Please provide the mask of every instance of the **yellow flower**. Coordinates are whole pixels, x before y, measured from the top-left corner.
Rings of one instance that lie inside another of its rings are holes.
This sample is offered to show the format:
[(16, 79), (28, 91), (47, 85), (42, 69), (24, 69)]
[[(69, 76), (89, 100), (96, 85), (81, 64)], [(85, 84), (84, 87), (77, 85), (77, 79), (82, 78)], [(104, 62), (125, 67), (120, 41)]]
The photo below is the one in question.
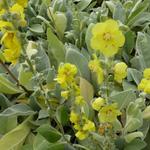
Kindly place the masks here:
[(75, 75), (77, 74), (77, 69), (75, 65), (69, 63), (65, 63), (65, 64), (59, 66), (58, 70), (58, 74), (56, 79), (55, 80), (64, 88), (66, 88), (74, 83), (75, 79)]
[(93, 102), (92, 104), (92, 108), (97, 111), (99, 111), (100, 110), (103, 105), (104, 107), (105, 101), (103, 98), (99, 97), (100, 98), (96, 98)]
[(73, 111), (71, 111), (70, 116), (70, 121), (75, 124), (78, 123), (80, 116), (78, 114)]
[(121, 113), (117, 108), (117, 104), (115, 103), (110, 105), (109, 105), (102, 107), (102, 108), (99, 113), (98, 115), (99, 117), (100, 122), (103, 123), (111, 123), (115, 121), (117, 117), (117, 116), (121, 115)]
[(22, 6), (17, 3), (15, 4), (10, 8), (10, 12), (13, 14), (16, 14), (18, 18), (16, 19), (18, 19), (21, 26), (25, 26), (26, 24), (25, 18), (24, 9)]
[(13, 27), (12, 23), (5, 21), (0, 20), (0, 30), (4, 30), (2, 29), (4, 28), (8, 29), (6, 28), (12, 28)]
[(61, 93), (61, 97), (65, 98), (63, 99), (68, 99), (69, 95), (69, 91), (62, 91)]
[(150, 80), (149, 80), (146, 85), (144, 89), (144, 92), (148, 94), (150, 94)]
[(28, 1), (29, 0), (16, 0), (16, 2), (24, 8), (27, 7)]
[(24, 12), (24, 8), (20, 5), (16, 3), (17, 4), (15, 4), (10, 8), (10, 12), (13, 13), (17, 14), (18, 15), (22, 18), (24, 19), (25, 15)]
[(143, 92), (148, 82), (148, 80), (146, 79), (142, 79), (139, 85), (138, 86), (138, 90), (143, 90)]
[(150, 68), (146, 68), (144, 71), (144, 76), (143, 74), (144, 77), (141, 81), (138, 86), (138, 90), (141, 90), (148, 94), (150, 94)]
[(95, 126), (94, 122), (93, 122), (89, 120), (87, 120), (83, 127), (83, 131), (95, 131)]
[(83, 97), (81, 96), (77, 96), (75, 99), (75, 104), (78, 105), (84, 105), (85, 103), (85, 101)]
[(98, 59), (96, 55), (92, 55), (94, 56), (94, 60), (89, 61), (89, 62), (88, 66), (91, 71), (95, 73), (96, 73), (98, 83), (101, 84), (103, 82), (104, 78), (103, 69), (101, 67), (100, 61)]
[(16, 32), (7, 31), (3, 36), (1, 40), (1, 42), (4, 46), (5, 47), (4, 52), (3, 54), (6, 60), (7, 61), (13, 63), (11, 64), (15, 64), (20, 56), (21, 50), (21, 44), (18, 38), (17, 37)]
[(88, 133), (84, 131), (80, 130), (82, 131), (79, 131), (75, 134), (76, 136), (79, 140), (83, 140), (87, 138), (88, 137)]
[(119, 83), (121, 83), (123, 79), (127, 76), (127, 65), (123, 62), (119, 62), (121, 63), (117, 63), (114, 67), (114, 79)]
[(150, 68), (146, 68), (144, 71), (144, 78), (149, 79), (150, 79)]
[(19, 51), (10, 49), (6, 49), (3, 54), (5, 58), (5, 59), (7, 62), (11, 62), (12, 64), (16, 64), (19, 57), (20, 56), (20, 52)]
[(123, 46), (125, 42), (125, 38), (123, 34), (119, 29), (119, 25), (118, 24), (115, 20), (110, 19), (102, 23), (99, 23), (95, 24), (92, 30), (92, 35), (93, 35), (91, 39), (91, 47), (96, 50), (99, 50), (104, 55), (108, 57), (110, 57), (114, 55), (118, 52), (119, 48)]
[(138, 86), (138, 90), (141, 90), (148, 94), (150, 94), (150, 80), (143, 78)]

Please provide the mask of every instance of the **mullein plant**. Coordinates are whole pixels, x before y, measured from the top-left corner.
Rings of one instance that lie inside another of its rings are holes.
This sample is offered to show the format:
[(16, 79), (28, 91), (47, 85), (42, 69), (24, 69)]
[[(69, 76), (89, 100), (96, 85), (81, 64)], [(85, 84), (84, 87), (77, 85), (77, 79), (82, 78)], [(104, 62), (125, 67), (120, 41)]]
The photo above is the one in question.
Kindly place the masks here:
[[(100, 23), (95, 24), (91, 30), (92, 34), (90, 43), (93, 50), (92, 57), (89, 62), (88, 66), (90, 70), (96, 77), (97, 82), (99, 87), (98, 96), (93, 98), (89, 105), (93, 110), (95, 115), (94, 119), (89, 117), (86, 112), (86, 99), (82, 95), (80, 88), (79, 81), (77, 80), (78, 76), (77, 74), (78, 70), (75, 65), (67, 63), (61, 64), (58, 69), (57, 77), (55, 80), (61, 85), (62, 89), (61, 95), (65, 100), (69, 99), (69, 97), (73, 97), (71, 105), (70, 114), (70, 120), (75, 131), (75, 135), (78, 140), (82, 142), (88, 139), (92, 139), (89, 141), (94, 143), (93, 133), (97, 133), (97, 139), (102, 140), (102, 143), (98, 147), (101, 149), (115, 149), (115, 143), (118, 138), (118, 132), (120, 133), (122, 138), (125, 138), (125, 141), (128, 143), (134, 140), (135, 138), (143, 136), (142, 132), (134, 132), (128, 135), (128, 132), (133, 131), (136, 124), (132, 124), (130, 119), (133, 118), (128, 119), (128, 110), (133, 108), (130, 113), (136, 118), (138, 114), (142, 120), (142, 113), (140, 109), (140, 103), (143, 103), (137, 100), (135, 104), (131, 102), (128, 107), (126, 113), (127, 121), (125, 124), (124, 119), (125, 111), (119, 107), (115, 99), (110, 99), (112, 88), (114, 88), (115, 84), (122, 86), (123, 81), (127, 76), (128, 65), (124, 62), (116, 61), (114, 56), (118, 53), (120, 48), (124, 45), (125, 41), (125, 37), (123, 33), (119, 27), (119, 23), (112, 19), (110, 19)], [(148, 93), (149, 87), (149, 69), (144, 70), (144, 78), (138, 86), (138, 89), (146, 92), (144, 93)], [(129, 106), (133, 104), (135, 106)], [(134, 113), (137, 111), (137, 114)], [(144, 98), (142, 101), (144, 102)]]
[[(71, 107), (72, 107), (70, 115), (70, 120), (73, 125), (73, 127), (77, 130), (76, 134), (76, 138), (77, 137), (81, 140), (85, 139), (88, 135), (90, 131), (95, 131), (95, 124), (90, 120), (89, 120), (85, 114), (84, 109), (83, 107), (85, 103), (85, 99), (81, 96), (80, 89), (79, 85), (78, 84), (75, 79), (76, 73), (77, 75), (77, 70), (76, 66), (68, 63), (67, 63), (60, 65), (60, 67), (58, 69), (58, 74), (56, 79), (55, 79), (61, 86), (63, 90), (60, 95), (66, 99), (67, 99), (69, 95), (74, 97), (73, 100)], [(66, 94), (63, 93), (65, 92)]]
[[(108, 100), (109, 94), (105, 96), (101, 97), (101, 95), (93, 100), (90, 104), (92, 108), (96, 111), (97, 117), (97, 122), (94, 122), (94, 120), (89, 120), (89, 119), (85, 112), (85, 106), (86, 100), (81, 96), (80, 89), (79, 85), (75, 81), (75, 76), (77, 73), (77, 67), (67, 63), (59, 66), (57, 78), (56, 81), (61, 85), (62, 89), (67, 90), (71, 95), (75, 93), (70, 115), (70, 120), (73, 125), (73, 127), (76, 131), (75, 136), (80, 140), (84, 140), (89, 137), (91, 132), (97, 132), (98, 134), (105, 135), (105, 131), (101, 131), (102, 126), (105, 130), (105, 127), (112, 131), (113, 135), (113, 123), (117, 120), (118, 116), (121, 116), (122, 114), (117, 105), (117, 103), (114, 103), (110, 100)], [(119, 62), (115, 64), (109, 64), (109, 59), (113, 57), (119, 50), (119, 48), (123, 46), (125, 41), (125, 38), (122, 32), (119, 28), (119, 24), (114, 19), (110, 19), (102, 23), (98, 23), (93, 26), (92, 31), (91, 46), (93, 49), (93, 59), (89, 61), (89, 69), (95, 74), (97, 79), (97, 83), (101, 86), (109, 84), (109, 81), (106, 81), (109, 75), (108, 74), (105, 76), (106, 73), (110, 72), (110, 68), (112, 70), (114, 77), (114, 82), (121, 84), (123, 80), (127, 75), (127, 65), (123, 62)], [(98, 56), (101, 54), (103, 55), (104, 59), (108, 60), (105, 65), (109, 65), (109, 67), (105, 68), (102, 67), (101, 60)], [(77, 93), (74, 87), (78, 89)], [(111, 29), (110, 26), (114, 26)], [(68, 89), (72, 90), (69, 92)], [(73, 93), (71, 91), (75, 91)]]
[[(117, 10), (123, 7), (122, 12), (128, 14), (134, 11), (141, 6), (145, 8), (146, 2), (138, 1), (133, 10), (131, 10), (132, 1), (123, 2), (115, 1), (103, 1), (102, 4), (97, 1), (63, 0), (62, 1), (56, 0), (0, 0), (0, 39), (1, 43), (0, 54), (0, 63), (6, 72), (0, 69), (0, 150), (55, 150), (132, 150), (142, 150), (146, 145), (145, 139), (149, 129), (150, 112), (150, 108), (148, 103), (150, 91), (150, 68), (146, 66), (147, 62), (144, 62), (147, 56), (138, 56), (144, 53), (139, 52), (142, 46), (146, 49), (150, 44), (145, 43), (150, 39), (149, 35), (145, 36), (139, 34), (137, 40), (142, 39), (136, 43), (138, 52), (132, 46), (133, 51), (129, 53), (135, 53), (134, 57), (124, 50), (131, 46), (126, 44), (134, 44), (134, 35), (131, 31), (135, 24), (132, 24), (139, 16), (135, 18), (130, 14), (127, 23), (123, 20), (119, 18)], [(137, 63), (135, 69), (132, 62)], [(113, 12), (117, 12), (116, 14), (111, 16)], [(101, 5), (100, 9), (95, 7)], [(1, 105), (1, 99), (4, 101)], [(125, 3), (122, 7), (121, 3)], [(6, 127), (3, 126), (6, 122)], [(139, 46), (138, 44), (144, 42)]]

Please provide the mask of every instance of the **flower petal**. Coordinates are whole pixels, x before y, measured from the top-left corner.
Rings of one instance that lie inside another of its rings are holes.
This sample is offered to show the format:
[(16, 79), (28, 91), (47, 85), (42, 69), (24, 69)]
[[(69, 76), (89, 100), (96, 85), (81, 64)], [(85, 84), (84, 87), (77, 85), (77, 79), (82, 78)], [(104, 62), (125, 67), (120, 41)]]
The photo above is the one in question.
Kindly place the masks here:
[(98, 38), (94, 36), (91, 38), (91, 48), (95, 50), (100, 50), (101, 46), (100, 48), (100, 42), (99, 38)]
[(118, 25), (117, 21), (113, 20), (114, 19), (110, 19), (105, 22), (106, 26), (106, 30), (111, 30), (109, 31), (114, 30), (118, 30), (119, 29), (119, 25)]
[(101, 47), (101, 51), (103, 54), (104, 55), (108, 57), (110, 57), (114, 55), (118, 52), (118, 47), (114, 46), (116, 45), (110, 44), (106, 44), (104, 45), (100, 45), (104, 47)]
[(113, 39), (116, 45), (118, 45), (118, 47), (122, 47), (124, 45), (125, 41), (125, 37), (121, 31), (119, 30), (115, 30), (117, 31), (114, 31), (113, 35)]
[(98, 34), (99, 35), (104, 33), (106, 26), (106, 24), (104, 23), (98, 23), (96, 24), (95, 24), (92, 30), (92, 34), (95, 36)]

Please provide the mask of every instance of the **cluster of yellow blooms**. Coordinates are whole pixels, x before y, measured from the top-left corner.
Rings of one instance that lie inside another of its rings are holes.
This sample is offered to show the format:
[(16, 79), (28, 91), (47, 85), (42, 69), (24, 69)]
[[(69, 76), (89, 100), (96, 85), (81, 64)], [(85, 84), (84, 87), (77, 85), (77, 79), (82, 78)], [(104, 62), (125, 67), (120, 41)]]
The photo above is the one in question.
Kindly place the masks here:
[(121, 115), (121, 113), (117, 108), (117, 104), (115, 103), (107, 105), (106, 102), (106, 100), (100, 97), (96, 99), (95, 99), (92, 104), (92, 108), (97, 111), (99, 112), (98, 115), (100, 122), (101, 123), (113, 123), (117, 118), (117, 116)]
[[(103, 82), (104, 78), (104, 72), (101, 66), (100, 62), (96, 56), (94, 54), (94, 60), (89, 61), (89, 64), (88, 65), (91, 71), (97, 75), (97, 80), (98, 84), (101, 84)], [(114, 67), (114, 80), (119, 83), (122, 83), (123, 79), (126, 78), (127, 74), (127, 65), (123, 62), (119, 62), (121, 63), (117, 63)]]
[[(119, 28), (119, 26), (118, 22), (112, 19), (110, 19), (104, 22), (95, 24), (92, 29), (92, 33), (91, 44), (92, 49), (100, 51), (105, 57), (111, 57), (113, 56), (118, 52), (119, 48), (123, 46), (125, 42), (125, 38), (122, 32)], [(104, 72), (101, 66), (100, 61), (95, 54), (94, 56), (94, 60), (91, 60), (89, 63), (89, 67), (92, 72), (96, 73), (98, 82), (100, 85), (103, 81), (104, 77)], [(119, 83), (122, 83), (122, 81), (127, 75), (127, 65), (123, 62), (119, 63), (117, 63), (114, 67), (114, 80)]]
[[(58, 69), (58, 73), (56, 78), (55, 80), (60, 84), (62, 89), (66, 91), (62, 91), (61, 96), (66, 99), (67, 99), (71, 88), (74, 92), (74, 102), (71, 109), (70, 118), (71, 123), (73, 123), (73, 127), (77, 130), (76, 134), (75, 134), (78, 139), (83, 140), (88, 137), (90, 132), (92, 132), (96, 130), (95, 123), (87, 118), (85, 113), (84, 110), (84, 104), (86, 103), (84, 99), (81, 95), (80, 92), (80, 88), (77, 84), (75, 78), (77, 74), (77, 69), (75, 65), (68, 63), (64, 63), (66, 64), (61, 64)], [(91, 47), (96, 50), (98, 50), (106, 57), (110, 57), (114, 55), (118, 52), (119, 48), (123, 46), (125, 41), (125, 38), (123, 34), (119, 29), (119, 26), (117, 22), (111, 19), (103, 23), (98, 23), (94, 26), (92, 30)], [(117, 104), (115, 103), (110, 104), (106, 103), (106, 100), (100, 97), (95, 99), (92, 103), (92, 108), (97, 111), (98, 111), (98, 117), (101, 124), (107, 123), (110, 124), (114, 122), (121, 113), (119, 109), (117, 108)], [(104, 72), (100, 61), (96, 54), (93, 55), (93, 59), (89, 62), (88, 66), (91, 71), (96, 74), (97, 78), (97, 82), (100, 84), (103, 82), (104, 78)], [(114, 67), (114, 80), (118, 82), (118, 83), (122, 83), (122, 81), (127, 75), (127, 65), (123, 62), (119, 62), (121, 63), (117, 63)]]
[(122, 83), (122, 81), (127, 75), (127, 65), (123, 62), (119, 62), (121, 63), (117, 63), (114, 67), (114, 77), (115, 81), (119, 82), (117, 83)]
[(114, 55), (118, 52), (119, 48), (123, 46), (125, 42), (125, 38), (123, 34), (119, 28), (119, 26), (117, 22), (114, 20), (110, 19), (102, 23), (96, 23), (92, 29), (92, 35), (93, 35), (91, 39), (91, 45), (92, 49), (100, 51), (104, 56), (109, 57), (113, 56)]
[[(118, 52), (119, 48), (123, 46), (125, 42), (125, 38), (123, 34), (119, 29), (119, 25), (118, 24), (115, 20), (110, 19), (102, 23), (96, 23), (92, 29), (91, 47), (95, 50), (99, 50), (105, 57), (111, 57), (115, 55)], [(105, 124), (113, 123), (121, 113), (119, 109), (117, 107), (117, 103), (107, 104), (105, 99), (100, 97), (95, 99), (92, 103), (92, 108), (97, 111), (98, 111), (98, 116), (100, 123), (107, 123)], [(94, 122), (91, 121), (86, 118), (86, 119), (81, 115), (73, 111), (72, 110), (70, 119), (73, 124), (74, 122), (74, 128), (79, 131), (75, 134), (80, 140), (84, 139), (88, 136), (90, 131), (95, 131), (95, 126)], [(99, 59), (95, 53), (93, 56), (94, 59), (90, 61), (88, 65), (90, 70), (97, 75), (97, 82), (101, 85), (104, 79), (105, 70), (103, 70), (101, 63)], [(122, 83), (122, 81), (127, 75), (127, 65), (123, 62), (119, 62), (121, 63), (117, 63), (114, 67), (114, 80), (119, 83)], [(82, 120), (82, 123), (79, 122)]]
[(150, 68), (148, 68), (144, 70), (144, 78), (143, 78), (138, 86), (138, 89), (145, 92), (145, 93), (150, 94)]
[[(116, 103), (111, 104), (107, 105), (105, 100), (103, 98), (99, 97), (100, 98), (95, 99), (92, 104), (92, 108), (97, 111), (99, 112), (98, 115), (98, 116), (100, 123), (114, 123), (112, 122), (116, 121), (117, 117), (121, 115), (121, 112), (118, 110), (117, 105)], [(87, 118), (83, 115), (81, 115), (75, 112), (76, 111), (71, 111), (70, 117), (70, 121), (74, 124), (74, 128), (77, 130), (76, 137), (77, 137), (81, 140), (83, 140), (88, 137), (89, 133), (95, 131), (96, 129), (94, 122), (93, 122)]]
[[(88, 119), (85, 114), (83, 110), (82, 112), (84, 104), (86, 103), (83, 97), (82, 95), (81, 97), (80, 89), (79, 85), (77, 85), (75, 78), (77, 74), (77, 69), (75, 65), (68, 63), (64, 63), (66, 64), (61, 64), (58, 69), (58, 73), (56, 79), (55, 79), (60, 85), (63, 90), (66, 90), (61, 92), (61, 96), (66, 99), (68, 99), (69, 94), (71, 93), (70, 90), (73, 90), (74, 101), (72, 105), (72, 110), (70, 114), (70, 121), (74, 124), (74, 128), (77, 130), (76, 135), (77, 138), (81, 140), (86, 139), (89, 134), (90, 131), (95, 131), (95, 126), (94, 122), (93, 122), (89, 120)], [(76, 112), (76, 107), (79, 110), (77, 111)]]
[(60, 84), (61, 87), (64, 91), (61, 92), (61, 96), (65, 99), (68, 99), (69, 95), (70, 91), (69, 93), (70, 88), (76, 87), (75, 81), (75, 77), (77, 73), (77, 69), (75, 65), (68, 63), (64, 63), (66, 64), (60, 64), (59, 69), (58, 67), (58, 72), (57, 76), (55, 80), (56, 81)]
[(77, 73), (77, 69), (75, 65), (68, 63), (64, 63), (66, 64), (61, 64), (58, 69), (58, 74), (56, 79), (55, 80), (60, 84), (63, 89), (64, 87), (64, 89), (69, 87), (73, 85), (75, 82), (75, 77)]
[(73, 127), (77, 130), (76, 134), (75, 134), (78, 139), (83, 140), (88, 137), (89, 133), (90, 132), (95, 131), (95, 126), (94, 122), (93, 122), (87, 118), (84, 111), (82, 111), (83, 109), (83, 105), (84, 107), (85, 102), (84, 98), (80, 95), (77, 95), (75, 98), (75, 107), (73, 108), (79, 108), (77, 109), (81, 111), (75, 112), (75, 110), (72, 110), (70, 116), (70, 120), (74, 125)]
[(72, 111), (70, 115), (70, 121), (74, 124), (74, 128), (77, 130), (78, 130), (76, 134), (76, 137), (80, 139), (81, 140), (83, 140), (88, 137), (89, 133), (90, 132), (95, 131), (95, 126), (94, 122), (93, 122), (89, 120), (88, 119), (88, 118), (82, 115), (81, 116), (73, 111)]
[(75, 83), (75, 77), (77, 73), (77, 69), (75, 65), (68, 63), (64, 63), (66, 64), (60, 64), (59, 69), (58, 67), (58, 72), (57, 76), (55, 80), (59, 83), (61, 87), (64, 91), (61, 92), (61, 96), (65, 99), (68, 99), (70, 92), (69, 90), (72, 88), (76, 88), (77, 87)]
[[(1, 39), (1, 43), (3, 46), (3, 55), (6, 61), (11, 63), (14, 64), (16, 63), (21, 53), (21, 44), (20, 40), (18, 36), (18, 31), (16, 27), (21, 26), (25, 26), (26, 24), (25, 18), (24, 9), (27, 5), (28, 1), (26, 0), (12, 0), (11, 6), (10, 7), (7, 1), (8, 0), (4, 0), (0, 2), (0, 31), (2, 32), (3, 36)], [(3, 16), (8, 14), (12, 17), (7, 18), (7, 21)], [(17, 23), (18, 25), (18, 26), (16, 25)]]

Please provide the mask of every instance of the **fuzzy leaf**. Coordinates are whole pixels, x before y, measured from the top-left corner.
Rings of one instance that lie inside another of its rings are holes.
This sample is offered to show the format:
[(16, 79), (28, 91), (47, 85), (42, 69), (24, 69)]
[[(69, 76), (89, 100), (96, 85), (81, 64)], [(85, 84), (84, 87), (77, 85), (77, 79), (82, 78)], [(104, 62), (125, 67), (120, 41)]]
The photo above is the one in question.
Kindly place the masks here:
[(5, 95), (1, 94), (0, 95), (0, 110), (2, 111), (11, 105), (10, 101), (9, 101)]
[(7, 116), (5, 117), (12, 116), (26, 116), (31, 115), (35, 113), (30, 107), (24, 104), (17, 104), (15, 105), (14, 105), (4, 110), (0, 115), (1, 116)]
[(58, 12), (55, 14), (54, 15), (54, 20), (56, 25), (57, 33), (58, 31), (61, 35), (63, 37), (65, 30), (67, 26), (67, 19), (64, 13)]
[(141, 127), (143, 123), (143, 118), (142, 113), (140, 109), (138, 104), (134, 102), (130, 102), (127, 108), (126, 113), (126, 123), (124, 128), (124, 132), (127, 132), (125, 133), (135, 131)]
[(142, 138), (144, 136), (142, 132), (132, 132), (134, 133), (130, 133), (125, 136), (125, 139), (127, 143), (129, 143), (134, 140), (134, 139), (138, 137), (139, 139), (139, 137)]
[(15, 116), (10, 116), (8, 117), (4, 116), (0, 116), (0, 134), (4, 134), (10, 131), (16, 127), (17, 125), (17, 117)]
[(33, 24), (29, 29), (33, 32), (40, 34), (44, 32), (42, 25), (38, 24)]
[(24, 144), (25, 138), (26, 138), (30, 131), (30, 127), (29, 127), (27, 122), (26, 121), (24, 122), (18, 126), (17, 127), (6, 134), (0, 139), (0, 146), (1, 150), (20, 150), (20, 147), (21, 149), (23, 142)]
[(68, 121), (69, 121), (68, 108), (65, 106), (59, 106), (56, 111), (56, 116), (58, 121), (63, 125), (67, 125)]
[(79, 73), (81, 76), (82, 77), (89, 81), (90, 81), (90, 72), (88, 66), (88, 61), (85, 56), (84, 56), (76, 50), (69, 48), (71, 49), (68, 49), (66, 56), (66, 62), (70, 62), (69, 63), (75, 64), (78, 69)]
[(81, 0), (77, 5), (77, 6), (79, 10), (83, 10), (90, 4), (92, 0)]
[(139, 32), (137, 36), (136, 47), (139, 57), (140, 55), (139, 60), (142, 67), (143, 65), (143, 69), (145, 68), (149, 68), (150, 66), (150, 57), (149, 53), (150, 45), (149, 46), (150, 41), (150, 37), (149, 35), (145, 33), (146, 34)]
[[(124, 150), (142, 150), (146, 145), (147, 144), (143, 141), (139, 139), (134, 139), (134, 140), (127, 144), (125, 146)], [(145, 150), (146, 150), (146, 149), (145, 148)]]
[(31, 88), (32, 90), (32, 85), (31, 80), (33, 76), (33, 73), (30, 71), (25, 71), (22, 66), (19, 70), (19, 80), (21, 85), (22, 83), (22, 85), (27, 87), (29, 90)]
[(109, 97), (110, 100), (117, 103), (119, 108), (119, 109), (123, 109), (124, 108), (130, 103), (128, 102), (135, 101), (136, 97), (136, 95), (133, 90), (126, 90), (128, 91), (123, 91), (113, 95)]
[(66, 51), (64, 46), (63, 44), (52, 31), (50, 28), (48, 28), (47, 33), (49, 47), (49, 51), (48, 52), (50, 58), (51, 53), (52, 53), (54, 57), (57, 61), (58, 64), (60, 64), (60, 63), (65, 61), (65, 51)]
[(125, 22), (126, 17), (126, 13), (123, 7), (120, 3), (118, 3), (115, 8), (114, 10), (113, 17), (114, 19), (119, 20), (123, 23)]
[(37, 129), (38, 133), (39, 133), (44, 137), (46, 138), (44, 139), (48, 139), (46, 140), (52, 143), (56, 142), (61, 138), (61, 134), (54, 128), (48, 125), (49, 124), (45, 124), (43, 125)]
[(21, 90), (6, 78), (1, 74), (0, 75), (0, 93), (9, 94), (14, 94), (21, 93), (24, 91)]
[(143, 118), (147, 120), (149, 120), (150, 118), (150, 106), (147, 106), (143, 112)]
[(128, 17), (127, 21), (127, 25), (130, 26), (136, 21), (139, 16), (140, 14), (141, 16), (141, 12), (142, 13), (147, 9), (149, 5), (149, 1), (147, 0), (145, 0), (142, 4), (142, 0), (138, 0), (136, 4), (135, 4)]
[(50, 144), (42, 135), (38, 134), (37, 134), (34, 140), (33, 145), (33, 150), (48, 150)]

